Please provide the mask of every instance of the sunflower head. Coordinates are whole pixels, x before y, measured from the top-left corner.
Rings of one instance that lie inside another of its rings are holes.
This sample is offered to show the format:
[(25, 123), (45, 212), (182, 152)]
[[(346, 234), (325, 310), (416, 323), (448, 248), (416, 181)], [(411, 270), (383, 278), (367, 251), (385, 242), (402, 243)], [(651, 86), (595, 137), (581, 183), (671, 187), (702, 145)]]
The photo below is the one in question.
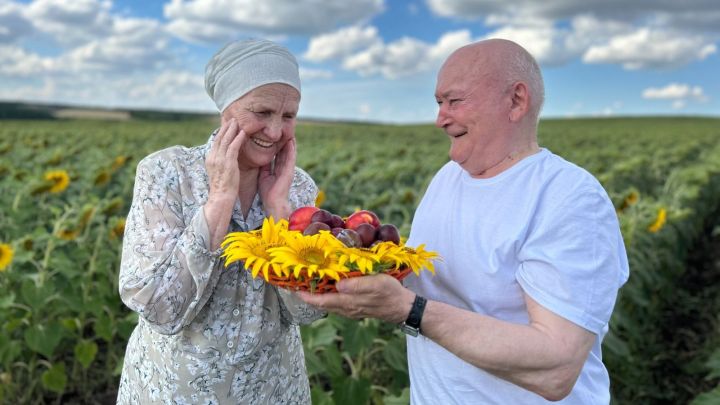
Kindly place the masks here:
[(272, 266), (270, 256), (268, 250), (281, 245), (284, 243), (288, 224), (286, 220), (282, 219), (276, 223), (272, 217), (264, 219), (262, 229), (248, 232), (234, 232), (227, 235), (221, 245), (224, 250), (222, 257), (224, 257), (226, 267), (237, 261), (244, 260), (244, 267), (251, 272), (252, 276), (256, 277), (261, 271), (266, 281), (269, 280), (271, 268), (278, 276), (281, 274), (278, 267)]
[(44, 179), (49, 183), (49, 187), (48, 191), (51, 193), (59, 193), (63, 191), (68, 187), (70, 180), (68, 173), (64, 170), (53, 170), (45, 173)]
[(273, 264), (277, 264), (286, 276), (293, 275), (295, 279), (306, 279), (330, 277), (338, 281), (341, 274), (348, 272), (348, 268), (342, 265), (338, 252), (345, 246), (328, 231), (320, 231), (317, 235), (303, 235), (298, 232), (288, 232), (284, 245), (269, 249)]
[(8, 244), (0, 243), (0, 271), (5, 271), (8, 267), (12, 261), (14, 255), (14, 251), (12, 247)]

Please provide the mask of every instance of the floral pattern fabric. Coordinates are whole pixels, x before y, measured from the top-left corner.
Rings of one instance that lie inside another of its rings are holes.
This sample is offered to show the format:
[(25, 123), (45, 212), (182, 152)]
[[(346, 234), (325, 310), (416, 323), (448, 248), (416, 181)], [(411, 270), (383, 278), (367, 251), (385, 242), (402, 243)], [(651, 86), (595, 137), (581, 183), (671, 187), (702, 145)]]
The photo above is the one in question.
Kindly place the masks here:
[[(324, 313), (302, 302), (290, 292), (270, 285), (239, 268), (237, 263), (225, 269), (220, 250), (209, 252), (209, 231), (202, 208), (208, 197), (208, 180), (204, 161), (215, 133), (205, 145), (191, 148), (173, 147), (152, 154), (138, 163), (133, 200), (127, 221), (123, 247), (119, 288), (122, 301), (139, 315), (139, 321), (127, 345), (117, 402), (121, 404), (286, 404), (310, 403), (309, 388), (298, 325), (321, 318)], [(313, 204), (318, 189), (308, 174), (297, 168), (289, 194), (292, 208)], [(260, 227), (265, 216), (260, 199), (257, 194), (245, 219), (237, 200), (228, 231), (248, 231)]]

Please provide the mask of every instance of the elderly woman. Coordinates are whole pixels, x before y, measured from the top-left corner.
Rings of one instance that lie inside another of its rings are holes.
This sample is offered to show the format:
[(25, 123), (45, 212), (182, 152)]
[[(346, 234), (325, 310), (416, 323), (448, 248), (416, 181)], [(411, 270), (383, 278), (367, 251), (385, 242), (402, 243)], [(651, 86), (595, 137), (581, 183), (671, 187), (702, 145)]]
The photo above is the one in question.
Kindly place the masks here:
[(248, 40), (228, 44), (208, 62), (205, 74), (206, 89), (221, 113), (221, 127), (212, 133), (206, 145), (191, 148), (173, 147), (151, 154), (138, 164), (132, 206), (127, 220), (120, 275), (120, 292), (123, 302), (141, 316), (127, 346), (118, 397), (120, 404), (183, 403), (191, 404), (250, 403), (294, 404), (311, 402), (298, 324), (311, 322), (324, 314), (298, 300), (292, 293), (267, 284), (235, 266), (224, 267), (219, 246), (227, 232), (253, 230), (260, 226), (264, 217), (287, 218), (293, 208), (313, 204), (318, 189), (311, 178), (295, 165), (296, 149), (294, 130), (300, 97), (300, 83), (296, 59), (284, 48), (266, 40)]

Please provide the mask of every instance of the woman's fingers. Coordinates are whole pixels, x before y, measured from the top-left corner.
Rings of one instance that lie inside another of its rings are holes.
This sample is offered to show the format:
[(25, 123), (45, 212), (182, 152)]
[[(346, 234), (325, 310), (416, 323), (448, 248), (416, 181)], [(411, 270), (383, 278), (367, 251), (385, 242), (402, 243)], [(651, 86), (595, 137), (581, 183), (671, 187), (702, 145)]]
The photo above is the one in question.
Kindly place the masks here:
[(229, 161), (236, 165), (237, 165), (237, 160), (240, 149), (244, 143), (246, 138), (246, 134), (244, 130), (241, 129), (234, 137), (230, 143), (227, 149), (227, 154), (226, 156)]
[(231, 119), (228, 124), (224, 131), (220, 140), (220, 144), (219, 153), (225, 155), (229, 146), (235, 138), (238, 131), (238, 127), (237, 123), (235, 119)]

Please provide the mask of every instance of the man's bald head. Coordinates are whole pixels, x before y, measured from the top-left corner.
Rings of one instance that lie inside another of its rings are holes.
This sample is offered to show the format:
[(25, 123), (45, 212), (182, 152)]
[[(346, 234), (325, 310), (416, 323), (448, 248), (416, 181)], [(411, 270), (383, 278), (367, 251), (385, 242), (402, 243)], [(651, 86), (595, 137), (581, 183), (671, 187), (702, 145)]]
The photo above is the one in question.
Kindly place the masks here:
[(515, 42), (503, 39), (489, 39), (470, 44), (460, 48), (451, 54), (446, 61), (442, 69), (452, 65), (454, 69), (460, 66), (466, 71), (469, 80), (482, 80), (486, 83), (492, 83), (502, 88), (506, 88), (517, 82), (524, 82), (530, 90), (530, 101), (529, 116), (537, 122), (544, 100), (544, 86), (541, 72), (538, 64), (532, 55)]

